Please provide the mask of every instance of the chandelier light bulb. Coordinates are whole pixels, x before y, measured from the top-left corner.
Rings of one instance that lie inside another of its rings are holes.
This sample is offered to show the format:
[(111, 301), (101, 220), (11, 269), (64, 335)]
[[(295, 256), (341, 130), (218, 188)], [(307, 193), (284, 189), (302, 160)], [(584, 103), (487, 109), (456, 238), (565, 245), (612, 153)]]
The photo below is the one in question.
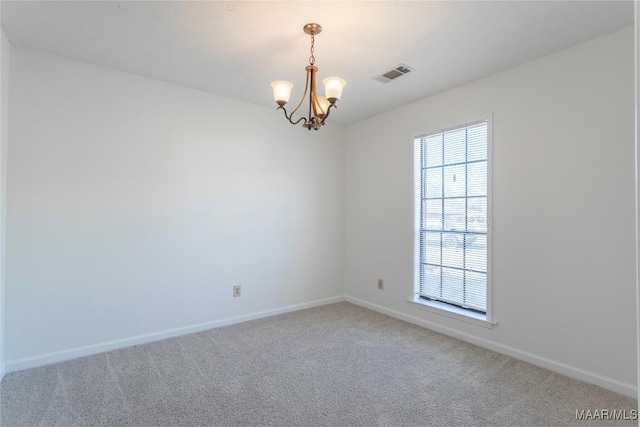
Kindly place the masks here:
[(321, 118), (325, 117), (330, 106), (331, 105), (328, 99), (324, 96), (318, 96), (317, 99), (317, 103), (319, 110), (319, 114)]
[(323, 81), (325, 88), (325, 96), (332, 104), (339, 100), (342, 94), (343, 87), (346, 85), (346, 81), (338, 77), (326, 77)]
[(274, 97), (278, 105), (283, 106), (289, 101), (292, 87), (293, 87), (293, 84), (287, 81), (275, 81), (270, 84), (272, 85)]

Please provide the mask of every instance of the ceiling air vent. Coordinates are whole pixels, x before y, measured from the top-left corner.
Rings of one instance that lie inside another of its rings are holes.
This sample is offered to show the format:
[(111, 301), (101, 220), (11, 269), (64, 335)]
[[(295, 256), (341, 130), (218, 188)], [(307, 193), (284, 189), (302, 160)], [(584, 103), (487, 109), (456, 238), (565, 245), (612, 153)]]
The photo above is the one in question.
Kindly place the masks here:
[(413, 71), (414, 69), (410, 67), (405, 64), (401, 64), (396, 67), (384, 73), (372, 78), (376, 81), (382, 83), (387, 83), (398, 78), (407, 74)]

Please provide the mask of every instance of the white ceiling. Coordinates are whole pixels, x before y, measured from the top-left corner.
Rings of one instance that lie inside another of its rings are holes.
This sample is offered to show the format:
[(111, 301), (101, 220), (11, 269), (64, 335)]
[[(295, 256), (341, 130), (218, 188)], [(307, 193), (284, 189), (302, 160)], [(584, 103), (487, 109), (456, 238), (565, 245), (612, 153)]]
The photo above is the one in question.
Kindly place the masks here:
[[(451, 1), (283, 2), (94, 1), (2, 1), (2, 28), (12, 44), (129, 72), (245, 101), (276, 108), (269, 85), (272, 80), (289, 80), (294, 83), (291, 104), (301, 97), (311, 38), (302, 32), (303, 25), (309, 22), (321, 23), (323, 30), (316, 38), (315, 53), (320, 79), (334, 74), (348, 81), (338, 107), (331, 117), (332, 121), (347, 124), (378, 114), (404, 104), (606, 34), (633, 24), (633, 1), (619, 1), (480, 1), (458, 2)], [(371, 79), (401, 63), (414, 67), (415, 72), (385, 85)]]

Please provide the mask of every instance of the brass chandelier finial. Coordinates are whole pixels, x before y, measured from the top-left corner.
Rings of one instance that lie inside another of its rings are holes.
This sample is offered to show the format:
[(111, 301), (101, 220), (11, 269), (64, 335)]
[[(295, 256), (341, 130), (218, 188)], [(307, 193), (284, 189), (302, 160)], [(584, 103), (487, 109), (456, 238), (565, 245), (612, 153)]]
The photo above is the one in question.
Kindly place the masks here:
[[(318, 130), (324, 124), (332, 108), (336, 107), (336, 103), (342, 94), (342, 90), (346, 83), (344, 80), (338, 77), (329, 77), (324, 79), (323, 82), (325, 89), (325, 96), (318, 96), (316, 89), (316, 76), (318, 69), (315, 65), (314, 46), (315, 40), (315, 36), (321, 32), (322, 28), (319, 24), (314, 23), (310, 23), (303, 26), (303, 31), (311, 36), (311, 42), (309, 64), (306, 68), (306, 79), (304, 92), (300, 101), (294, 110), (289, 115), (286, 110), (285, 106), (289, 100), (293, 84), (287, 81), (275, 81), (271, 83), (273, 89), (274, 97), (278, 106), (278, 110), (283, 110), (285, 116), (291, 124), (297, 124), (303, 121), (303, 128)], [(309, 106), (307, 118), (303, 116), (294, 121), (293, 116), (305, 100), (307, 93), (309, 93)]]

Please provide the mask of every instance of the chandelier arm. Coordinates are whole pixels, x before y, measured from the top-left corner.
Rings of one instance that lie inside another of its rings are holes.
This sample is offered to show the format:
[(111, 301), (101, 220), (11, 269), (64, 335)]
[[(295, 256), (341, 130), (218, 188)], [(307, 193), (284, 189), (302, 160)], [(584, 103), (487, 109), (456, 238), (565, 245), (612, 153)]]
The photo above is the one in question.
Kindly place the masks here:
[[(314, 95), (313, 87), (311, 87), (309, 98), (309, 105), (308, 112), (307, 117), (308, 115), (308, 120), (313, 123), (317, 122), (315, 112), (315, 108)], [(312, 81), (313, 83), (313, 79), (312, 77)]]
[(312, 112), (314, 117), (319, 121), (318, 105), (316, 85), (316, 76), (317, 68), (313, 67), (315, 68), (311, 70), (311, 82), (310, 89), (311, 87), (310, 100), (310, 106), (309, 117), (311, 117)]
[[(303, 103), (305, 98), (308, 91), (309, 81), (309, 77), (310, 71), (307, 66), (307, 72), (304, 92), (298, 104), (295, 109), (291, 112), (290, 117), (294, 117), (293, 116), (302, 104)], [(305, 124), (307, 122), (306, 118), (305, 120)], [(291, 118), (288, 119), (291, 121)]]
[(283, 110), (285, 116), (291, 124), (296, 125), (302, 121), (304, 120), (306, 125), (307, 121), (305, 117), (301, 117), (296, 121), (294, 122), (292, 119), (293, 112), (291, 115), (288, 115), (286, 109), (283, 107), (281, 106), (276, 109), (278, 110)]
[(310, 83), (309, 112), (309, 122), (312, 123), (315, 130), (319, 130), (322, 125), (324, 124), (324, 120), (321, 116), (319, 110), (322, 111), (322, 109), (319, 104), (318, 99), (316, 84), (316, 79), (317, 67), (313, 66), (306, 67), (310, 70)]
[(334, 103), (335, 104), (330, 104), (328, 108), (327, 109), (326, 113), (321, 122), (322, 126), (323, 125), (325, 124), (325, 120), (329, 117), (330, 112), (332, 108), (337, 108), (336, 104)]

